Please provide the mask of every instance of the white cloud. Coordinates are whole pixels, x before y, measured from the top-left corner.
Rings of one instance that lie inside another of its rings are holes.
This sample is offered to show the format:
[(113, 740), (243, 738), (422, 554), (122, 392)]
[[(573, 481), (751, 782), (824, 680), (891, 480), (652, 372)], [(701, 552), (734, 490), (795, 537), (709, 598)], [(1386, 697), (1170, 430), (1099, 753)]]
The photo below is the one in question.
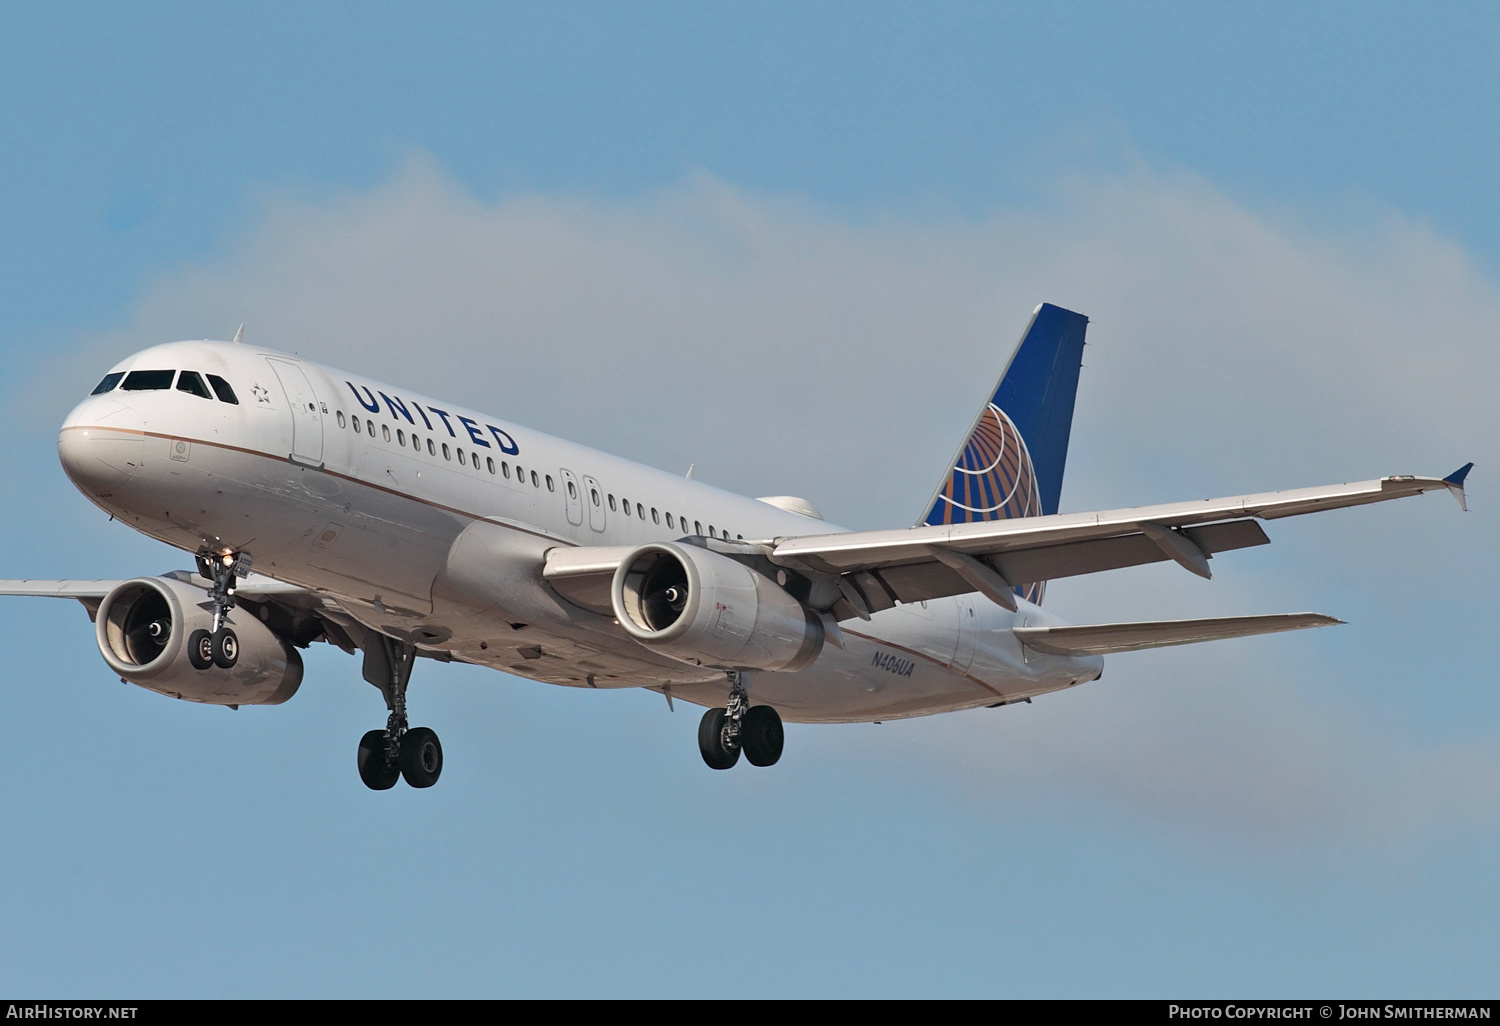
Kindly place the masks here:
[[(1369, 611), (1369, 621), (1328, 642), (1276, 642), (1135, 656), (1112, 663), (1107, 683), (996, 715), (946, 718), (921, 729), (979, 790), (1016, 778), (1045, 793), (1083, 795), (1155, 819), (1232, 835), (1373, 836), (1459, 821), (1491, 826), (1499, 805), (1495, 735), (1417, 739), (1402, 732), (1392, 690), (1327, 686), (1345, 673), (1381, 673), (1377, 649), (1399, 632), (1432, 640), (1464, 610), (1494, 611), (1486, 572), (1496, 555), (1489, 499), (1495, 452), (1500, 289), (1455, 243), (1391, 212), (1340, 228), (1314, 227), (1292, 212), (1255, 210), (1185, 173), (1064, 181), (1040, 204), (967, 221), (870, 211), (857, 218), (791, 198), (750, 194), (705, 175), (631, 203), (537, 194), (478, 202), (420, 159), (383, 187), (314, 202), (269, 196), (264, 221), (212, 263), (168, 274), (150, 288), (125, 331), (88, 344), (112, 352), (171, 338), (229, 334), (243, 320), (251, 340), (454, 398), (512, 419), (672, 469), (697, 462), (701, 478), (747, 493), (803, 493), (834, 518), (857, 528), (910, 523), (1037, 301), (1052, 300), (1093, 318), (1064, 505), (1075, 508), (1294, 486), (1399, 472), (1445, 473), (1464, 460), (1478, 460), (1470, 518), (1426, 498), (1403, 510), (1272, 529), (1288, 546), (1229, 558), (1212, 587), (1155, 569), (1096, 583), (1066, 582), (1053, 593), (1078, 620), (1292, 608), (1331, 597)], [(1424, 664), (1433, 681), (1480, 701), (1485, 689), (1451, 643)], [(1439, 592), (1416, 608), (1412, 588), (1434, 573)], [(1301, 653), (1267, 680), (1277, 650)]]

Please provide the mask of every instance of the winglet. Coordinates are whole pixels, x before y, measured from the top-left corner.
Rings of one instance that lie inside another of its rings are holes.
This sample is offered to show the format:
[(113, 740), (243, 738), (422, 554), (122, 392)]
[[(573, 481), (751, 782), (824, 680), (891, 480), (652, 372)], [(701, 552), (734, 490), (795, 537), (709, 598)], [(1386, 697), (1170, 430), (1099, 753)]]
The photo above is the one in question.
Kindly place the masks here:
[(1471, 461), (1442, 480), (1463, 510), (1467, 512), (1466, 498), (1464, 484), (1467, 476), (1474, 465)]

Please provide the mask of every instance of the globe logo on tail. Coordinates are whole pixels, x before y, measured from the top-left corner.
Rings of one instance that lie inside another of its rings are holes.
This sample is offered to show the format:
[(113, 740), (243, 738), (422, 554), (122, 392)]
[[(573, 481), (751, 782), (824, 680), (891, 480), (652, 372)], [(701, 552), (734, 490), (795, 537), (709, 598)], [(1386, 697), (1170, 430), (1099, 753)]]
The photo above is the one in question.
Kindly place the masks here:
[(1035, 472), (1024, 441), (1010, 418), (991, 402), (968, 440), (962, 453), (953, 467), (949, 480), (938, 496), (944, 508), (939, 523), (948, 524), (988, 521), (1040, 515), (1041, 511)]
[[(991, 401), (980, 418), (937, 498), (936, 517), (928, 523), (956, 524), (1035, 516), (1042, 512), (1035, 470), (1024, 440), (1013, 421)], [(1036, 582), (1022, 590), (1022, 597), (1039, 604), (1044, 588), (1043, 582)]]

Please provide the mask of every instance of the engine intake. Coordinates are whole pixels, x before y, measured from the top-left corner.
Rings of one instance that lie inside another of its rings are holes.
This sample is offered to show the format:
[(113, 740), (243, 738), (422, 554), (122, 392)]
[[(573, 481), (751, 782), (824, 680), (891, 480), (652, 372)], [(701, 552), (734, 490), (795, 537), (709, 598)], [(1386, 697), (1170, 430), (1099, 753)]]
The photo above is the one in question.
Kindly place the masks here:
[(819, 655), (825, 638), (821, 619), (771, 580), (732, 558), (699, 547), (657, 542), (634, 550), (619, 564), (611, 584), (611, 606), (622, 628), (639, 643), (681, 662), (726, 669), (753, 669), (794, 672), (810, 665)]
[(125, 680), (158, 693), (185, 700), (216, 705), (267, 705), (285, 703), (300, 687), (304, 665), (297, 650), (241, 607), (230, 612), (224, 623), (234, 631), (240, 647), (234, 667), (197, 669), (190, 663), (187, 641), (194, 630), (212, 628), (211, 608), (204, 590), (168, 576), (124, 581), (102, 599), (95, 618), (97, 644), (107, 665)]

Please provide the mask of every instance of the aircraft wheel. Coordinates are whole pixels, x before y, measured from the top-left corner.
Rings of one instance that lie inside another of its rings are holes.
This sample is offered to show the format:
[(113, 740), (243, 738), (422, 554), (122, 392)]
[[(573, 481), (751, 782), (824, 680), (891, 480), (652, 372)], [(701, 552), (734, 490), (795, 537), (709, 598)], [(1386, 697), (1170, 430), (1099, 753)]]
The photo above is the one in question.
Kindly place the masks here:
[(200, 629), (192, 632), (188, 640), (188, 658), (191, 665), (198, 670), (205, 670), (214, 665), (214, 653), (213, 638), (209, 631)]
[(722, 708), (711, 708), (706, 711), (700, 722), (698, 736), (700, 751), (705, 762), (709, 767), (718, 770), (726, 770), (735, 766), (740, 754), (740, 745), (735, 745), (732, 749), (724, 745), (724, 728), (727, 717), (726, 710)]
[(741, 743), (747, 759), (752, 765), (761, 767), (774, 765), (780, 759), (784, 746), (784, 730), (778, 712), (771, 706), (762, 705), (750, 708), (743, 717), (741, 729)]
[(230, 669), (236, 664), (238, 656), (238, 642), (237, 637), (233, 631), (227, 628), (223, 628), (211, 637), (212, 662), (221, 668)]
[(400, 750), (400, 772), (410, 786), (417, 788), (426, 788), (436, 783), (441, 773), (443, 762), (442, 749), (436, 733), (429, 728), (417, 727), (409, 730), (402, 736)]
[(373, 730), (366, 733), (361, 739), (358, 749), (358, 768), (361, 779), (370, 789), (383, 790), (391, 788), (401, 776), (399, 767), (386, 762), (386, 735), (384, 730)]

